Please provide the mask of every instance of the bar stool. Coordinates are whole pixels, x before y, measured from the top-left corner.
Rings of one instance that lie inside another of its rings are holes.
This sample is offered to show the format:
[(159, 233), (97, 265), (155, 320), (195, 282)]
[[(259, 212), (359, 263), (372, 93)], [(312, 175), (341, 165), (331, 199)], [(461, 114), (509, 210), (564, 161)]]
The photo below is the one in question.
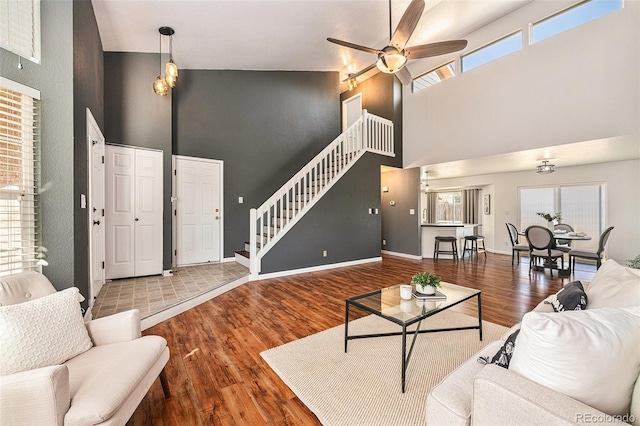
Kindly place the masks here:
[[(473, 259), (473, 253), (476, 252), (476, 258), (479, 258), (479, 253), (484, 253), (486, 260), (486, 249), (483, 235), (469, 235), (464, 237), (464, 246), (462, 259), (463, 257), (463, 260), (468, 249), (470, 253), (470, 259)], [(478, 247), (478, 242), (482, 242), (482, 247)]]
[[(438, 260), (439, 253), (446, 254), (452, 254), (454, 261), (458, 259), (457, 243), (457, 239), (452, 236), (435, 236), (434, 256), (434, 260)], [(440, 250), (440, 242), (447, 243), (451, 243), (451, 250)]]

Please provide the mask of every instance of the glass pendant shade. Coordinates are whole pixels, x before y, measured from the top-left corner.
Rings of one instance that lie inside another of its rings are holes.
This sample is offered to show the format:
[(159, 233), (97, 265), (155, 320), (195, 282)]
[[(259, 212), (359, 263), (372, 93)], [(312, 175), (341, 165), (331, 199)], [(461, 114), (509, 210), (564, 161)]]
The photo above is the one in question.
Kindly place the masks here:
[(167, 74), (165, 77), (166, 84), (171, 88), (175, 88), (177, 83), (177, 76)]
[(165, 79), (160, 76), (159, 75), (155, 81), (154, 80), (153, 87), (155, 94), (162, 96), (167, 96), (169, 87)]
[(391, 53), (380, 56), (376, 64), (377, 68), (384, 73), (391, 74), (396, 72), (404, 66), (407, 60), (405, 56), (398, 52), (399, 53)]
[(178, 69), (177, 65), (172, 61), (174, 60), (170, 60), (166, 65), (165, 70), (166, 75), (169, 76), (177, 77), (178, 75)]

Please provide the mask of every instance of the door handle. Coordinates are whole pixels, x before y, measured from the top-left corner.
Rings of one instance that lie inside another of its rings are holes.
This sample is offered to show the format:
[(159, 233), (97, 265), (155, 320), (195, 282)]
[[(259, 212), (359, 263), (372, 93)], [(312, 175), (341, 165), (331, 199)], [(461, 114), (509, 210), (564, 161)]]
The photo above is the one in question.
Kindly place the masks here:
[(93, 225), (99, 225), (101, 224), (100, 220), (93, 220)]
[(218, 220), (219, 218), (219, 216), (216, 216), (215, 219)]

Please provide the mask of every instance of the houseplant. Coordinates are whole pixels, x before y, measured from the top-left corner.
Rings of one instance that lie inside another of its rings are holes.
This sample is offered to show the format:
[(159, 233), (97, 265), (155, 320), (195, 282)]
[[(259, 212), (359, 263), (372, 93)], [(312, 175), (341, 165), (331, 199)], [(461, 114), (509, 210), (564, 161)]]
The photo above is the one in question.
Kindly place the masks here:
[(560, 223), (558, 222), (562, 219), (561, 214), (561, 212), (557, 212), (553, 215), (549, 213), (538, 212), (537, 215), (543, 218), (547, 221), (547, 227), (551, 230), (553, 231), (553, 228), (555, 224)]
[(639, 255), (632, 259), (627, 260), (628, 266), (635, 269), (640, 269), (640, 255)]
[(415, 284), (416, 291), (425, 294), (435, 294), (436, 288), (441, 287), (440, 283), (441, 279), (436, 275), (429, 272), (422, 272), (414, 275), (411, 280), (411, 284)]

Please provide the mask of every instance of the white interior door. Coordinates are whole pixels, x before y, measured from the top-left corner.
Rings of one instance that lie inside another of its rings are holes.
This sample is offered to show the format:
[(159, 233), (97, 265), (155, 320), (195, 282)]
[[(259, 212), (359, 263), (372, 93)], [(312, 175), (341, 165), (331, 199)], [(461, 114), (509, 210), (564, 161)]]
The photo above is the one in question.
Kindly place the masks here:
[(362, 96), (360, 92), (352, 97), (344, 100), (342, 103), (342, 131), (344, 131), (356, 121), (359, 119), (362, 114)]
[(163, 189), (162, 162), (164, 154), (160, 151), (155, 151), (136, 149), (135, 156), (136, 171), (135, 176), (135, 193), (134, 242), (135, 276), (162, 274), (163, 230), (163, 205), (162, 201)]
[(177, 265), (185, 265), (209, 262), (220, 261), (222, 252), (222, 231), (223, 227), (222, 212), (222, 162), (217, 161), (180, 157), (176, 157), (175, 163), (176, 173), (176, 203), (174, 207), (176, 211), (176, 230), (177, 234), (176, 261)]
[(105, 220), (104, 215), (105, 195), (104, 188), (105, 184), (104, 161), (105, 140), (91, 112), (87, 109), (87, 130), (89, 182), (88, 204), (89, 230), (89, 271), (90, 275), (89, 298), (89, 307), (91, 309), (105, 281)]
[(107, 145), (106, 150), (106, 200), (105, 204), (106, 214), (106, 278), (111, 279), (135, 276), (134, 241), (134, 222), (135, 214), (134, 193), (135, 171), (135, 149), (127, 147)]
[(110, 279), (149, 275), (162, 274), (163, 229), (162, 224), (163, 213), (162, 194), (163, 189), (162, 178), (162, 151), (147, 150), (130, 147), (107, 145), (106, 150), (106, 240), (106, 277)]

